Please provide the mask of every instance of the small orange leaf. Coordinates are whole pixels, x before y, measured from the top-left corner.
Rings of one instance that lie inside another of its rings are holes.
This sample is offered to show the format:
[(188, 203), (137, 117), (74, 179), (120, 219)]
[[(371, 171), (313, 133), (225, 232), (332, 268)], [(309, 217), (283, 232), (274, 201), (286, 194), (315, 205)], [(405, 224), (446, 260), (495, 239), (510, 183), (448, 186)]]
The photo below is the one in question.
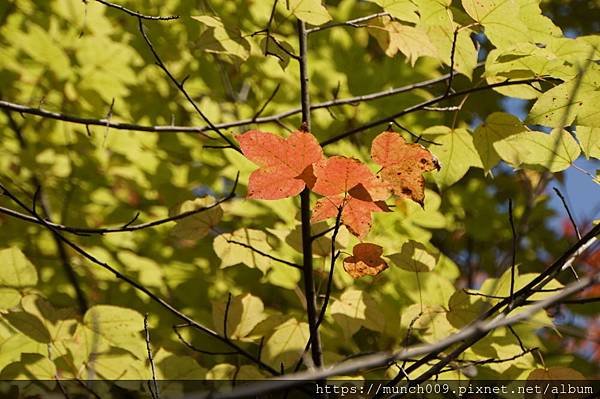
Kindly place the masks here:
[(424, 200), (424, 190), (425, 182), (422, 174), (435, 169), (440, 170), (440, 165), (436, 158), (431, 154), (429, 150), (416, 143), (407, 143), (401, 135), (394, 132), (387, 131), (378, 135), (372, 142), (371, 155), (374, 161), (382, 167), (381, 174), (383, 181), (389, 184), (392, 191), (397, 196), (409, 198), (423, 206)]
[(378, 245), (370, 243), (359, 243), (353, 247), (353, 256), (350, 256), (344, 259), (344, 270), (356, 279), (366, 275), (376, 276), (388, 267), (387, 263), (381, 258), (383, 251), (382, 247)]
[(253, 130), (237, 136), (243, 155), (261, 167), (250, 175), (248, 186), (248, 198), (275, 200), (297, 195), (308, 185), (312, 185), (315, 179), (312, 170), (312, 164), (322, 159), (323, 155), (320, 145), (312, 134), (299, 131), (294, 132), (286, 139), (271, 133)]

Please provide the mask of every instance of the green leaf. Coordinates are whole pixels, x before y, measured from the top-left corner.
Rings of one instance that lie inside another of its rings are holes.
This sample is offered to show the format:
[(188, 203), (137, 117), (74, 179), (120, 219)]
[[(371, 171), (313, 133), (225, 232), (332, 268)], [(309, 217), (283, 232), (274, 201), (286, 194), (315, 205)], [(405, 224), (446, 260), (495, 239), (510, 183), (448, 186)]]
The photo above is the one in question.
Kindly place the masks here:
[(516, 134), (494, 143), (493, 146), (502, 159), (507, 162), (516, 167), (527, 165), (534, 165), (543, 167), (553, 172), (561, 171), (569, 167), (577, 158), (580, 154), (580, 147), (570, 133), (564, 130), (555, 129), (551, 134), (533, 131)]
[(237, 369), (238, 368), (234, 365), (226, 363), (221, 363), (223, 364), (218, 364), (214, 366), (214, 367), (207, 371), (206, 376), (206, 380), (217, 380), (223, 381), (234, 380)]
[(427, 129), (422, 133), (430, 138), (439, 145), (430, 145), (429, 149), (437, 158), (441, 164), (441, 168), (439, 172), (433, 174), (433, 178), (440, 187), (446, 187), (453, 184), (462, 178), (471, 167), (482, 167), (481, 160), (473, 143), (473, 136), (465, 129), (456, 129), (452, 130), (444, 126), (436, 126)]
[(264, 345), (264, 356), (266, 361), (274, 368), (279, 369), (282, 363), (284, 368), (292, 367), (302, 353), (309, 337), (309, 327), (307, 323), (297, 321), (294, 317), (284, 323), (276, 327), (274, 332), (266, 341)]
[(49, 359), (39, 354), (29, 354), (25, 353), (21, 355), (21, 363), (25, 369), (28, 373), (31, 379), (42, 380), (53, 380), (57, 378), (57, 369), (55, 364)]
[(201, 36), (199, 40), (199, 45), (204, 51), (230, 55), (237, 57), (245, 61), (249, 56), (250, 45), (246, 39), (242, 37), (238, 29), (229, 26), (225, 26), (219, 17), (209, 16), (192, 16), (192, 19), (196, 20), (209, 27)]
[(3, 261), (0, 270), (0, 286), (16, 288), (30, 287), (36, 285), (38, 281), (38, 278), (36, 269), (20, 250), (14, 246), (6, 249), (0, 250), (0, 257)]
[(529, 39), (529, 31), (527, 27), (520, 19), (520, 10), (517, 1), (513, 0), (462, 0), (463, 7), (469, 16), (484, 26), (486, 35), (491, 42), (497, 47), (501, 47), (520, 42), (527, 42)]
[(322, 4), (321, 0), (289, 0), (288, 4), (290, 12), (299, 19), (303, 20), (303, 21), (312, 25), (321, 25), (331, 20), (331, 16), (327, 10)]
[(368, 0), (380, 6), (387, 12), (395, 18), (408, 22), (415, 23), (419, 23), (419, 16), (417, 13), (417, 6), (410, 0)]
[(480, 297), (468, 294), (461, 290), (457, 290), (451, 297), (448, 304), (449, 311), (445, 314), (448, 320), (455, 328), (461, 328), (469, 324), (485, 312), (491, 306)]
[(414, 240), (410, 240), (403, 244), (400, 253), (393, 254), (388, 256), (395, 265), (405, 270), (413, 272), (428, 272), (434, 269), (439, 259), (439, 254), (430, 250), (423, 244)]
[[(169, 353), (161, 349), (159, 353), (155, 356), (155, 362), (160, 379), (172, 381), (191, 380), (203, 380), (207, 374), (206, 369), (202, 368), (195, 359), (189, 356), (180, 356)], [(161, 383), (161, 390), (167, 390), (168, 386)]]
[(29, 313), (22, 311), (17, 311), (11, 312), (3, 316), (13, 327), (32, 339), (38, 342), (49, 344), (52, 340), (50, 333), (42, 321), (37, 317)]
[[(227, 337), (236, 340), (246, 338), (258, 324), (267, 318), (261, 299), (250, 294), (245, 294), (232, 298), (227, 315)], [(224, 334), (223, 328), (224, 326), (224, 319), (227, 301), (214, 302), (212, 307), (213, 320), (215, 328), (220, 334)]]
[[(454, 70), (470, 78), (474, 69), (477, 64), (477, 51), (473, 42), (470, 37), (470, 32), (467, 30), (460, 30), (458, 34), (455, 46), (454, 61)], [(443, 26), (430, 26), (424, 28), (431, 42), (436, 47), (436, 57), (449, 66), (451, 65), (451, 58), (454, 35), (454, 28)]]
[(14, 334), (0, 344), (0, 370), (10, 363), (20, 361), (22, 353), (38, 353), (46, 356), (48, 352), (48, 345), (32, 339), (23, 334)]
[(473, 143), (481, 159), (486, 174), (500, 161), (500, 157), (494, 148), (494, 143), (512, 135), (525, 131), (526, 129), (520, 120), (513, 115), (501, 112), (495, 112), (488, 116), (485, 122), (480, 125), (475, 131), (473, 135)]
[[(329, 233), (312, 240), (313, 256), (329, 257), (331, 254), (331, 238), (332, 233)], [(286, 243), (300, 253), (302, 253), (302, 236), (301, 225), (297, 224), (290, 232), (285, 239)], [(331, 226), (325, 222), (317, 222), (311, 224), (311, 235), (317, 235), (331, 228)], [(339, 229), (336, 239), (336, 245), (344, 247), (347, 246), (349, 236), (346, 229)]]
[[(172, 236), (179, 240), (179, 244), (183, 246), (189, 246), (193, 245), (199, 240), (205, 237), (221, 220), (223, 216), (223, 211), (221, 206), (216, 206), (183, 218), (176, 221), (175, 226), (171, 232)], [(212, 197), (207, 196), (184, 202), (174, 207), (169, 210), (169, 217), (172, 217), (197, 210), (206, 208), (214, 204), (216, 200)]]
[(571, 125), (577, 117), (577, 125), (600, 127), (600, 112), (596, 106), (600, 98), (600, 68), (592, 63), (586, 70), (569, 81), (561, 84), (545, 92), (540, 96), (531, 109), (526, 122), (556, 128)]
[(18, 305), (20, 301), (21, 297), (20, 292), (12, 288), (0, 288), (0, 310), (7, 310), (12, 308)]
[(567, 381), (586, 380), (585, 376), (578, 371), (571, 368), (563, 367), (549, 367), (551, 368), (536, 369), (532, 371), (529, 375), (527, 379), (531, 381)]
[(561, 84), (543, 93), (534, 104), (530, 111), (526, 122), (532, 124), (537, 124), (552, 127), (558, 127), (561, 123), (565, 126), (572, 124), (577, 114), (578, 109), (581, 105), (575, 90), (577, 86), (575, 80)]
[(370, 295), (361, 290), (350, 288), (345, 291), (341, 296), (339, 300), (335, 300), (331, 306), (330, 313), (343, 330), (345, 336), (350, 337), (362, 326), (371, 330), (376, 331), (383, 332), (385, 328), (386, 322), (384, 315), (378, 308), (377, 304)]
[(413, 66), (418, 58), (424, 56), (430, 56), (435, 57), (437, 54), (437, 50), (423, 28), (404, 25), (398, 22), (390, 21), (386, 18), (380, 18), (370, 23), (369, 31), (376, 39), (381, 47), (389, 57), (393, 57), (400, 51), (406, 56), (409, 63)]
[(258, 269), (264, 273), (271, 267), (271, 260), (263, 255), (256, 252), (253, 249), (260, 251), (267, 254), (271, 254), (272, 248), (268, 241), (267, 233), (257, 230), (243, 228), (230, 233), (221, 234), (214, 239), (213, 248), (215, 252), (221, 261), (221, 269), (239, 264), (244, 264), (249, 267)]
[(587, 158), (595, 158), (600, 159), (600, 127), (594, 128), (583, 126), (576, 126), (576, 134), (582, 149)]
[(145, 366), (143, 361), (134, 358), (131, 354), (127, 353), (111, 354), (101, 354), (93, 358), (82, 371), (79, 378), (86, 380), (91, 379), (96, 379), (99, 377), (106, 380), (142, 380), (142, 375), (141, 371)]
[(85, 326), (102, 337), (113, 346), (127, 350), (134, 354), (139, 358), (146, 358), (146, 351), (145, 344), (139, 332), (144, 328), (143, 317), (136, 311), (131, 309), (109, 305), (97, 305), (92, 307), (85, 313), (83, 321)]

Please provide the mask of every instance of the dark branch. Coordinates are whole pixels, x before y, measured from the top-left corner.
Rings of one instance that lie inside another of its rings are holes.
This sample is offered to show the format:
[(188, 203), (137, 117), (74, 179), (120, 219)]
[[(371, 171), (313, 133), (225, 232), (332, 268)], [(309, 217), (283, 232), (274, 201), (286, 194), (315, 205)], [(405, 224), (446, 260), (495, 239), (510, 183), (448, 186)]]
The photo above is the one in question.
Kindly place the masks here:
[(144, 29), (143, 23), (141, 18), (138, 18), (138, 25), (140, 33), (142, 37), (155, 59), (157, 65), (168, 77), (181, 93), (182, 93), (198, 114), (208, 125), (215, 132), (230, 146), (238, 151), (240, 151), (233, 141), (222, 133), (219, 128), (215, 126), (199, 107), (186, 90), (184, 86), (184, 82), (179, 82), (165, 65), (152, 44)]
[(385, 117), (379, 119), (361, 126), (351, 129), (345, 132), (334, 136), (322, 142), (321, 145), (325, 146), (341, 140), (360, 132), (388, 123), (399, 117), (415, 112), (438, 103), (444, 100), (462, 96), (472, 93), (482, 91), (489, 90), (494, 88), (515, 85), (520, 85), (544, 80), (544, 78), (531, 78), (533, 79), (511, 80), (478, 86), (467, 89), (457, 92), (453, 92), (447, 95), (441, 95), (409, 107), (392, 115)]
[(0, 207), (0, 213), (32, 223), (43, 225), (47, 225), (56, 230), (79, 235), (106, 234), (128, 232), (137, 231), (180, 220), (209, 210), (216, 207), (225, 202), (235, 197), (235, 192), (238, 182), (239, 172), (231, 190), (227, 196), (210, 205), (185, 212), (169, 217), (135, 225), (130, 224), (138, 217), (135, 217), (127, 223), (121, 226), (116, 227), (94, 228), (68, 226), (55, 223), (47, 219), (40, 220), (40, 218), (24, 214), (8, 208)]
[(148, 297), (174, 315), (196, 329), (226, 344), (236, 351), (236, 353), (245, 357), (256, 364), (261, 368), (269, 372), (275, 376), (278, 372), (266, 364), (259, 360), (253, 355), (233, 342), (207, 327), (194, 320), (180, 311), (160, 297), (138, 282), (123, 274), (107, 263), (100, 260), (61, 234), (59, 230), (50, 225), (42, 218), (38, 216), (34, 209), (30, 208), (14, 195), (0, 182), (0, 190), (14, 202), (33, 216), (38, 218), (38, 221), (51, 232), (55, 234), (60, 240), (90, 262), (97, 265), (115, 275), (116, 278), (125, 282)]
[(302, 269), (302, 266), (299, 265), (290, 261), (284, 260), (264, 252), (246, 243), (241, 242), (233, 240), (225, 240), (229, 243), (241, 246), (248, 249), (260, 255), (272, 260), (286, 265), (292, 267), (299, 269)]
[(109, 7), (116, 9), (125, 13), (132, 16), (142, 19), (156, 21), (158, 20), (163, 21), (174, 20), (179, 18), (179, 15), (167, 16), (152, 16), (139, 13), (139, 12), (128, 9), (120, 5), (116, 4), (103, 0), (94, 0), (97, 2)]
[(151, 369), (152, 383), (148, 380), (148, 388), (150, 392), (153, 399), (160, 399), (158, 387), (156, 379), (156, 375), (155, 366), (152, 354), (150, 343), (150, 335), (148, 327), (148, 312), (144, 316), (144, 324), (145, 338), (147, 353), (148, 358)]

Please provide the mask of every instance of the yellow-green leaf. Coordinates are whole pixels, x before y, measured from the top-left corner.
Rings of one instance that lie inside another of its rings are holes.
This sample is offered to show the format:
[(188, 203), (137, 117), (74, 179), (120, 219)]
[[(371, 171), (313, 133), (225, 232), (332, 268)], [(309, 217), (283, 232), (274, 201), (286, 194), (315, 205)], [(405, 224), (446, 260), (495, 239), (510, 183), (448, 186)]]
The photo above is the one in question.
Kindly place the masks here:
[(491, 42), (497, 47), (506, 46), (518, 42), (525, 42), (529, 40), (529, 31), (527, 27), (520, 19), (520, 10), (517, 1), (513, 0), (462, 0), (463, 7), (470, 17), (484, 26), (486, 35)]
[[(242, 339), (250, 334), (253, 328), (268, 317), (264, 312), (264, 307), (261, 299), (250, 294), (233, 297), (227, 313), (227, 337), (233, 339)], [(227, 301), (213, 302), (212, 314), (213, 312), (213, 320), (215, 328), (219, 333), (223, 334), (224, 320)]]
[(433, 178), (440, 187), (446, 187), (453, 184), (462, 178), (471, 167), (482, 167), (481, 160), (473, 143), (473, 136), (465, 129), (456, 129), (452, 130), (448, 127), (444, 126), (435, 126), (424, 131), (423, 134), (427, 136), (440, 145), (432, 145), (428, 148), (439, 160), (441, 167), (440, 171), (434, 174)]
[(473, 143), (480, 157), (485, 171), (488, 172), (500, 161), (500, 157), (494, 148), (494, 143), (512, 135), (525, 131), (526, 129), (520, 120), (513, 115), (501, 112), (496, 112), (488, 116), (485, 122), (480, 125), (475, 131), (473, 135)]
[(584, 126), (576, 126), (576, 134), (583, 151), (587, 158), (591, 158), (589, 157), (600, 159), (600, 127), (593, 128)]
[(288, 368), (294, 365), (303, 351), (309, 336), (309, 328), (307, 323), (297, 321), (294, 317), (284, 323), (276, 327), (274, 333), (266, 340), (263, 353), (266, 361), (273, 367), (277, 369), (283, 364), (284, 368)]
[(561, 171), (569, 167), (577, 158), (580, 154), (580, 147), (570, 133), (564, 130), (555, 129), (551, 134), (533, 131), (520, 133), (510, 136), (493, 144), (494, 148), (503, 160), (517, 167), (524, 165), (535, 165), (543, 167), (553, 172)]
[(388, 256), (395, 265), (405, 270), (415, 272), (429, 272), (436, 266), (440, 254), (429, 249), (423, 244), (414, 240), (410, 240), (403, 244), (400, 252)]
[(331, 20), (331, 16), (320, 0), (289, 0), (289, 9), (292, 14), (303, 21), (312, 25), (321, 25)]
[[(271, 259), (261, 254), (268, 254), (272, 251), (272, 247), (268, 242), (268, 235), (263, 231), (243, 228), (230, 233), (221, 234), (214, 239), (213, 246), (215, 252), (221, 261), (221, 268), (242, 264), (252, 268), (257, 268), (264, 273), (271, 267)], [(261, 253), (254, 251), (259, 250)]]
[(36, 269), (25, 256), (19, 248), (11, 247), (6, 249), (0, 250), (0, 286), (18, 288), (34, 286), (37, 284), (38, 278)]
[(204, 237), (221, 221), (223, 214), (222, 208), (218, 206), (206, 209), (215, 203), (215, 199), (209, 196), (187, 201), (170, 209), (169, 216), (172, 217), (183, 214), (200, 210), (199, 212), (183, 218), (176, 221), (175, 226), (171, 232), (171, 235), (177, 238), (183, 245), (188, 246), (194, 243), (198, 240)]

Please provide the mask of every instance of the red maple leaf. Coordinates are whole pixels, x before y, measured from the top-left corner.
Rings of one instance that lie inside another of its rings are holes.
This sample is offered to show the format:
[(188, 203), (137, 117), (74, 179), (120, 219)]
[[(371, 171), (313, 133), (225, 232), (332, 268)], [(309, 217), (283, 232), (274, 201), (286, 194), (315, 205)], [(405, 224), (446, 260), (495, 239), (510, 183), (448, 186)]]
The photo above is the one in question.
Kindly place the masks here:
[(373, 140), (371, 150), (371, 155), (374, 161), (382, 167), (381, 174), (383, 181), (389, 184), (392, 191), (397, 196), (409, 198), (423, 206), (425, 181), (422, 174), (435, 169), (439, 170), (440, 166), (436, 158), (425, 148), (419, 144), (415, 143), (408, 144), (401, 135), (394, 132), (387, 131), (380, 134)]
[(250, 175), (248, 186), (248, 198), (275, 200), (297, 195), (307, 186), (311, 186), (314, 181), (314, 176), (312, 172), (312, 165), (323, 158), (322, 149), (313, 134), (297, 131), (286, 139), (271, 133), (256, 130), (252, 130), (237, 136), (243, 155), (261, 167)]
[(382, 183), (371, 171), (367, 166), (355, 159), (339, 156), (335, 156), (328, 159), (315, 163), (313, 168), (316, 181), (311, 190), (326, 197), (318, 200), (311, 218), (314, 222), (337, 216), (340, 208), (342, 209), (341, 222), (355, 235), (361, 238), (365, 236), (370, 229), (372, 221), (371, 212), (378, 211), (388, 211), (387, 207), (383, 201), (390, 195), (386, 184)]

